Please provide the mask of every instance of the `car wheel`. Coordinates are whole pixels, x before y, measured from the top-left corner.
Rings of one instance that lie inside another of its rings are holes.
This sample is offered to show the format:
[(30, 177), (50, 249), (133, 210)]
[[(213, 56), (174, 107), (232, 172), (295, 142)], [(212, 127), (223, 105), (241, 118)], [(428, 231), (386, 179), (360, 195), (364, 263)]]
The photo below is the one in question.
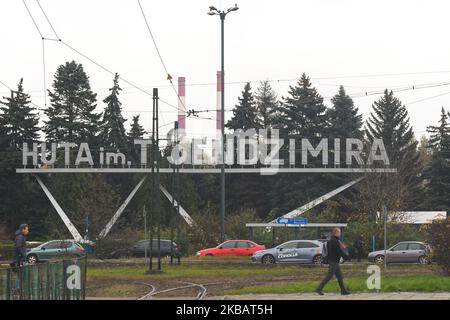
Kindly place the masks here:
[(419, 263), (424, 265), (425, 264), (429, 264), (430, 262), (428, 258), (429, 257), (424, 256), (420, 256), (418, 260)]
[(384, 257), (383, 255), (379, 255), (375, 257), (374, 260), (376, 264), (384, 264)]
[(204, 255), (207, 257), (213, 257), (213, 254), (207, 253), (209, 254)]
[(264, 255), (261, 260), (262, 264), (275, 264), (275, 259), (272, 255), (268, 254), (269, 255)]
[(34, 254), (30, 254), (29, 256), (28, 254), (27, 261), (30, 264), (34, 264), (38, 262), (38, 259), (36, 255)]
[(313, 259), (313, 264), (318, 265), (322, 265), (324, 260), (322, 256), (323, 255), (316, 255)]

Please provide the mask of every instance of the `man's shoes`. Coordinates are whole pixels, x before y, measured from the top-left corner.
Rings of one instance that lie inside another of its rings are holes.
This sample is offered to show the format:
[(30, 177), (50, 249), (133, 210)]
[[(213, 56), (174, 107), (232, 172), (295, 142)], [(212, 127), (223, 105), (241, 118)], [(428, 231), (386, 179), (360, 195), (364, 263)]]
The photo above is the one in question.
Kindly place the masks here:
[(319, 295), (324, 295), (324, 294), (321, 290), (315, 289), (317, 290), (313, 291)]
[(352, 294), (348, 291), (345, 291), (341, 292), (341, 295), (348, 295)]

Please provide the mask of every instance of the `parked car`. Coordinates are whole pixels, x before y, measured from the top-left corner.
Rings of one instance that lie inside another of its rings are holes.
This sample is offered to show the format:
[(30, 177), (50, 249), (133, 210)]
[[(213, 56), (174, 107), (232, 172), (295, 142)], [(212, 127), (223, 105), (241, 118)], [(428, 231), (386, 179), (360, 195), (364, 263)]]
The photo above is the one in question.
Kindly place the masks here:
[(48, 261), (59, 256), (59, 257), (67, 255), (80, 256), (84, 255), (85, 251), (81, 244), (78, 243), (73, 240), (53, 240), (44, 243), (34, 248), (28, 249), (26, 259), (29, 264), (35, 264), (33, 263)]
[[(431, 262), (429, 255), (430, 251), (428, 247), (422, 242), (412, 241), (406, 241), (404, 242), (400, 242), (390, 248), (386, 250), (387, 263), (414, 263), (427, 264)], [(385, 250), (379, 250), (368, 253), (368, 260), (379, 264), (383, 264), (385, 257)]]
[(252, 241), (248, 240), (228, 240), (218, 245), (217, 247), (204, 249), (197, 252), (196, 256), (222, 256), (226, 255), (245, 256), (250, 256), (256, 252), (260, 250), (265, 250), (265, 245), (260, 245)]
[[(115, 250), (109, 254), (109, 258), (119, 258), (125, 256), (140, 257), (144, 257), (147, 250), (147, 257), (151, 253), (154, 258), (158, 255), (158, 243), (157, 239), (153, 239), (152, 244), (152, 250), (150, 250), (150, 240), (141, 240), (135, 243), (128, 248), (120, 249)], [(174, 242), (172, 242), (172, 251), (171, 250), (171, 241), (164, 239), (160, 239), (160, 246), (161, 256), (170, 256), (172, 252), (172, 256), (175, 257), (181, 256), (181, 251), (179, 246)]]
[(253, 254), (252, 258), (252, 262), (265, 264), (286, 263), (298, 263), (323, 264), (323, 244), (321, 241), (313, 240), (293, 240), (281, 244), (273, 248), (259, 251)]

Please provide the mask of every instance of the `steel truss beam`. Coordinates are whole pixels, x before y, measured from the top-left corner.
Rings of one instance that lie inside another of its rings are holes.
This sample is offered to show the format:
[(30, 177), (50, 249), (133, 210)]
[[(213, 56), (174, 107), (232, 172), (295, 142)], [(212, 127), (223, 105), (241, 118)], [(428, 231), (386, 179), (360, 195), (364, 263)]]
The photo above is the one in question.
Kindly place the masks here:
[[(318, 198), (300, 207), (295, 209), (280, 217), (278, 218), (293, 218), (298, 216), (327, 200), (339, 193), (343, 191), (364, 179), (364, 177), (360, 177), (360, 178), (354, 180)], [(276, 223), (277, 218), (270, 222), (272, 223)]]
[[(40, 178), (36, 175), (35, 177), (41, 187), (53, 206), (71, 234), (75, 241), (83, 242), (83, 238), (69, 218)], [(138, 183), (112, 217), (106, 225), (104, 229), (100, 233), (98, 239), (102, 239), (106, 237), (125, 209), (129, 203), (133, 198), (146, 179), (144, 176)], [(189, 226), (194, 226), (195, 224), (194, 220), (191, 217), (180, 205), (180, 214)], [(172, 198), (171, 194), (160, 184), (160, 189), (170, 202), (172, 202)], [(177, 200), (174, 200), (174, 206), (177, 206)]]

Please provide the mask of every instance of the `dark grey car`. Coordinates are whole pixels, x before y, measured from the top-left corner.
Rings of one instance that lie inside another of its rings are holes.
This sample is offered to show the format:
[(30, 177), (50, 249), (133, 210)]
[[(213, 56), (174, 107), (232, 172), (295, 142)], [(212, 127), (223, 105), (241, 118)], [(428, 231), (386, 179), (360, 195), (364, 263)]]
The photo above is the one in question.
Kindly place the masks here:
[[(414, 263), (427, 264), (431, 261), (429, 257), (429, 250), (426, 245), (422, 242), (412, 241), (406, 241), (404, 242), (400, 242), (390, 248), (386, 250), (387, 263)], [(383, 264), (385, 257), (385, 250), (379, 250), (368, 253), (368, 260), (379, 264)]]
[[(130, 247), (116, 250), (110, 253), (110, 258), (119, 258), (124, 256), (143, 257), (145, 256), (145, 252), (146, 250), (149, 257), (150, 253), (155, 257), (158, 255), (158, 242), (156, 238), (152, 242), (152, 250), (150, 250), (150, 240), (142, 240), (135, 243)], [(161, 256), (169, 256), (172, 254), (173, 257), (181, 256), (180, 247), (174, 242), (172, 242), (172, 249), (171, 246), (171, 240), (161, 239), (160, 244)]]

